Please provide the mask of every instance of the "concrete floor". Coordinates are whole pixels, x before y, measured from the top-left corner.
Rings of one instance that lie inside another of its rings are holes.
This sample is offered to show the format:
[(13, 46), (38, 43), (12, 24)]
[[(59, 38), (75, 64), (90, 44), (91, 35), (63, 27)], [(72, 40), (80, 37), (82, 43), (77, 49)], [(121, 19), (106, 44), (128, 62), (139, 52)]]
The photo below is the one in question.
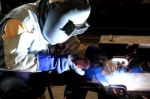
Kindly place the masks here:
[[(52, 86), (54, 87), (50, 87), (52, 88), (52, 92), (54, 96), (54, 99), (64, 99), (64, 92), (65, 86)], [(86, 99), (98, 99), (97, 94), (97, 93), (89, 91), (87, 94)], [(48, 93), (48, 91), (47, 89), (45, 93), (46, 99), (51, 99)]]

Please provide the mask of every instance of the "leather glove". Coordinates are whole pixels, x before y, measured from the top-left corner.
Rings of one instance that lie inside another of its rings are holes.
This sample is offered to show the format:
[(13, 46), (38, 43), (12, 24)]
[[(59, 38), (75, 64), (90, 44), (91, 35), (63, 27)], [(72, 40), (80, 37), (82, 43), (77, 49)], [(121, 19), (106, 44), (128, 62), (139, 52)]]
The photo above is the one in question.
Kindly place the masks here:
[(71, 69), (75, 71), (76, 73), (80, 75), (84, 75), (85, 72), (80, 68), (76, 66), (72, 60), (72, 56), (70, 55), (58, 55), (56, 56), (44, 54), (38, 54), (38, 57), (37, 57), (39, 65), (38, 63), (38, 70), (41, 71), (55, 71), (59, 74), (64, 73), (62, 72), (69, 71)]
[(105, 75), (103, 74), (103, 70), (104, 68), (103, 67), (95, 66), (91, 66), (89, 69), (85, 70), (85, 76), (87, 80), (87, 81), (98, 82), (106, 82)]

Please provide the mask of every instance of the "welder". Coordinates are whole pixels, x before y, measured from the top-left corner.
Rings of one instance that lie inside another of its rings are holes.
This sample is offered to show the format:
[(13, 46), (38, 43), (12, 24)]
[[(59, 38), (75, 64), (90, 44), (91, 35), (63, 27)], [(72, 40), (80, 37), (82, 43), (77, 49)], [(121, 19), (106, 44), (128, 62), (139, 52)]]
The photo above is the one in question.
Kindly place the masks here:
[(89, 26), (87, 22), (86, 22), (90, 14), (91, 10), (88, 0), (38, 0), (38, 2), (25, 4), (14, 9), (9, 12), (4, 18), (1, 23), (1, 37), (0, 42), (1, 40), (0, 58), (1, 56), (0, 63), (0, 96), (4, 99), (34, 99), (41, 95), (45, 90), (45, 86), (53, 80), (48, 74), (50, 74), (53, 72), (60, 75), (67, 71), (71, 71), (75, 72), (77, 76), (82, 76), (86, 73), (82, 69), (76, 66), (72, 60), (77, 57), (84, 57), (87, 47), (82, 45), (76, 36), (83, 33), (87, 30)]

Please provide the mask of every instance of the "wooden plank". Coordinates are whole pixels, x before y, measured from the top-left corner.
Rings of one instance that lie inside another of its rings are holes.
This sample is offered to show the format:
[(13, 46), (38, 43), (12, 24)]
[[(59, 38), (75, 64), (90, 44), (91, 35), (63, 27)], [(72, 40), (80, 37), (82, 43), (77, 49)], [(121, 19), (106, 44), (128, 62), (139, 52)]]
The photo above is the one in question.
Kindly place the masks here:
[(99, 43), (112, 43), (127, 44), (150, 44), (150, 36), (126, 36), (112, 35), (102, 35), (100, 39)]

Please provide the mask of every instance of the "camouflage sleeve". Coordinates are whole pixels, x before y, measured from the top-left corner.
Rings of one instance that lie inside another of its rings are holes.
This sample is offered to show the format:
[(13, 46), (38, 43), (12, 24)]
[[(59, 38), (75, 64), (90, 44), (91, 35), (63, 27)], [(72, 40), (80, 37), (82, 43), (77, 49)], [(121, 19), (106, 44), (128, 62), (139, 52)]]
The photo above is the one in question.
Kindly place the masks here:
[(68, 40), (65, 42), (61, 44), (58, 44), (54, 46), (50, 46), (50, 50), (52, 53), (53, 54), (68, 54), (75, 55), (81, 58), (84, 57), (85, 52), (87, 47), (87, 45), (81, 43), (79, 39), (75, 36), (72, 37)]

